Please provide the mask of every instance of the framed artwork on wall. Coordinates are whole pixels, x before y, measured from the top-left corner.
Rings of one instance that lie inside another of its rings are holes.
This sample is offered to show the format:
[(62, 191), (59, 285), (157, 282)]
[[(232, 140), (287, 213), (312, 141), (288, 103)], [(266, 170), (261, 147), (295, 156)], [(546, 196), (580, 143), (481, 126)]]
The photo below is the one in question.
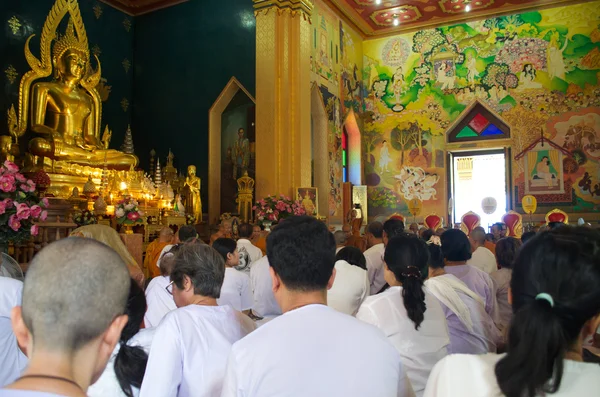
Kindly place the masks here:
[(525, 154), (524, 158), (525, 162), (525, 194), (564, 194), (563, 153), (555, 148), (547, 144), (546, 145), (538, 144), (535, 148)]
[(318, 189), (315, 187), (301, 187), (296, 189), (296, 199), (301, 202), (302, 207), (306, 210), (307, 215), (314, 216), (318, 216)]

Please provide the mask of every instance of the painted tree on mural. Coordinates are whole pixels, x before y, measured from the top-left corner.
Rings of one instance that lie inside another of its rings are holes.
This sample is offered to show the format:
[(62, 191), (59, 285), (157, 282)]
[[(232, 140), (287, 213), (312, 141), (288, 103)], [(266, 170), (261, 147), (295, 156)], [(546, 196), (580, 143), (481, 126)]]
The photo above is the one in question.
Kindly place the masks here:
[(418, 123), (414, 122), (409, 122), (408, 125), (403, 127), (399, 125), (391, 131), (391, 143), (393, 148), (401, 152), (400, 165), (405, 164), (405, 151), (411, 148), (411, 145), (416, 145), (419, 138), (418, 137), (420, 134), (420, 129)]
[(375, 124), (374, 114), (372, 111), (368, 111), (361, 114), (360, 117), (363, 127), (361, 138), (363, 145), (365, 155), (368, 162), (372, 162), (371, 156), (372, 152), (375, 148), (375, 146), (383, 140), (383, 133), (376, 123)]

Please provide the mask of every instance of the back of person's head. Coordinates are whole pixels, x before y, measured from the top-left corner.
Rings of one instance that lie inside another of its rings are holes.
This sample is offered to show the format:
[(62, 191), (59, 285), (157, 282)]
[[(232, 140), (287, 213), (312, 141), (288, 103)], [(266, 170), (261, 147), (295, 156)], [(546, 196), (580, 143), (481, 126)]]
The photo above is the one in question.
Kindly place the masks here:
[(396, 280), (402, 284), (402, 295), (405, 308), (409, 317), (414, 324), (417, 331), (423, 321), (426, 309), (425, 298), (425, 294), (423, 290), (423, 276), (428, 274), (429, 253), (426, 245), (421, 239), (416, 236), (407, 234), (401, 234), (390, 239), (385, 250), (384, 259), (387, 267), (393, 274)]
[(561, 388), (565, 357), (568, 352), (580, 353), (582, 339), (593, 333), (600, 321), (600, 233), (589, 229), (564, 227), (535, 236), (523, 246), (514, 265), (511, 283), (513, 315), (508, 336), (507, 355), (498, 362), (495, 371), (499, 386), (503, 394), (509, 397), (542, 395), (555, 392)]
[(439, 236), (436, 235), (431, 239), (426, 242), (429, 253), (429, 267), (433, 269), (443, 269), (445, 266), (444, 257), (441, 246), (437, 244), (441, 244)]
[(476, 228), (471, 232), (470, 237), (474, 243), (478, 245), (478, 246), (482, 246), (485, 244), (486, 238), (486, 234), (484, 230), (481, 230)]
[(219, 238), (213, 242), (212, 248), (216, 250), (223, 258), (226, 263), (229, 255), (227, 254), (233, 254), (237, 248), (237, 244), (236, 244), (235, 240), (228, 238)]
[(134, 395), (131, 387), (140, 388), (144, 376), (148, 358), (147, 354), (140, 346), (131, 346), (126, 343), (139, 332), (147, 306), (144, 292), (132, 278), (130, 285), (130, 290), (126, 310), (128, 317), (128, 321), (123, 329), (120, 341), (121, 345), (114, 362), (114, 369), (117, 379), (122, 390), (126, 396), (131, 397)]
[(383, 232), (385, 232), (385, 236), (388, 241), (392, 238), (403, 233), (404, 231), (404, 222), (398, 219), (393, 218), (384, 222), (383, 227)]
[(180, 248), (182, 244), (175, 244), (168, 251), (163, 254), (161, 258), (159, 267), (161, 271), (161, 276), (169, 276), (171, 273), (174, 266), (175, 260), (176, 255)]
[(334, 238), (336, 245), (337, 246), (341, 246), (345, 245), (347, 241), (346, 234), (344, 231), (340, 230), (334, 232)]
[(506, 237), (499, 240), (496, 245), (495, 252), (496, 259), (498, 264), (502, 268), (507, 268), (511, 269), (513, 266), (520, 248), (522, 244), (519, 240), (513, 237)]
[(529, 231), (524, 233), (523, 233), (521, 237), (521, 242), (524, 244), (529, 240), (534, 237), (537, 233), (534, 231)]
[(172, 240), (174, 235), (174, 234), (173, 230), (169, 227), (165, 227), (160, 230), (159, 235), (159, 241), (164, 242), (168, 242)]
[(421, 234), (421, 238), (426, 242), (430, 241), (431, 237), (436, 235), (435, 231), (431, 229), (425, 229)]
[(383, 234), (383, 224), (380, 222), (376, 221), (368, 224), (366, 231), (367, 233), (371, 235), (375, 238), (377, 239), (381, 239)]
[(171, 275), (171, 279), (178, 289), (183, 290), (187, 279), (193, 287), (194, 294), (206, 297), (219, 298), (222, 284), (223, 284), (225, 268), (225, 262), (222, 257), (216, 250), (209, 246), (200, 242), (196, 241), (182, 245), (179, 250), (175, 258), (175, 263)]
[(445, 260), (455, 262), (462, 262), (471, 259), (471, 245), (469, 240), (465, 233), (456, 229), (451, 229), (444, 232), (441, 237), (442, 250)]
[(293, 291), (309, 292), (327, 289), (335, 264), (335, 243), (332, 235), (324, 223), (308, 216), (294, 216), (288, 218), (277, 226), (267, 238), (267, 255), (270, 264), (276, 274), (281, 280), (287, 289)]
[(361, 250), (355, 247), (349, 246), (351, 247), (346, 247), (340, 250), (335, 257), (335, 261), (343, 260), (350, 264), (361, 268), (367, 271), (366, 263), (366, 259), (364, 255)]
[(251, 224), (247, 223), (242, 223), (238, 228), (238, 236), (241, 238), (247, 239), (251, 237), (253, 233), (253, 227)]
[(197, 233), (195, 227), (192, 225), (183, 225), (185, 226), (181, 226), (178, 232), (179, 241), (183, 243), (187, 242), (190, 240), (197, 238)]
[(548, 225), (547, 225), (550, 230), (553, 230), (561, 227), (566, 226), (563, 222), (549, 222)]
[(113, 328), (120, 321), (116, 342), (125, 322), (124, 312), (130, 287), (130, 277), (127, 267), (119, 255), (109, 247), (93, 239), (74, 237), (70, 237), (53, 242), (35, 255), (30, 263), (24, 285), (22, 304), (22, 317), (24, 324), (31, 333), (35, 350), (48, 350), (71, 356), (87, 344)]

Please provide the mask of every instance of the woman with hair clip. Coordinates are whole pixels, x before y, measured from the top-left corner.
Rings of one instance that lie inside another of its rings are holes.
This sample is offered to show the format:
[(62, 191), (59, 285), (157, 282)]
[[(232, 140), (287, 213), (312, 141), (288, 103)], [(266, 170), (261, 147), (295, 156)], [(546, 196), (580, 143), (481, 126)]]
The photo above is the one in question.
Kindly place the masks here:
[(593, 363), (584, 363), (582, 343), (597, 329), (600, 322), (600, 233), (591, 229), (564, 227), (535, 236), (523, 246), (513, 268), (510, 297), (514, 315), (509, 327), (507, 353), (502, 355), (490, 354), (478, 356), (456, 355), (445, 358), (432, 371), (426, 390), (425, 396), (484, 396), (531, 397), (540, 396), (575, 397), (597, 395), (600, 388), (600, 365)]
[(437, 362), (447, 355), (447, 347), (450, 342), (445, 316), (441, 306), (434, 296), (423, 285), (423, 275), (427, 275), (428, 253), (426, 244), (416, 236), (401, 234), (389, 240), (384, 255), (384, 270), (385, 280), (391, 287), (380, 294), (367, 298), (358, 311), (356, 317), (381, 329), (400, 354), (416, 396), (422, 396), (430, 371)]
[(128, 321), (122, 332), (120, 343), (116, 346), (108, 363), (100, 378), (87, 391), (89, 397), (137, 397), (144, 376), (149, 353), (154, 334), (154, 328), (140, 330), (146, 308), (146, 301), (144, 292), (132, 278), (125, 315), (128, 315)]

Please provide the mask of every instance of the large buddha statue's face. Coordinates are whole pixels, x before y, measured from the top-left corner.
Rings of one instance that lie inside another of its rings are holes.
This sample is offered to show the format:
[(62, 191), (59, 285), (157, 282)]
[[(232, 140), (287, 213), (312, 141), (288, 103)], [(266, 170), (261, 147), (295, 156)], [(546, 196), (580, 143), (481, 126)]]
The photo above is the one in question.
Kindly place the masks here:
[(86, 69), (87, 61), (85, 56), (82, 52), (75, 50), (70, 49), (65, 52), (61, 58), (58, 67), (63, 78), (63, 79), (68, 80), (80, 81), (84, 76)]

